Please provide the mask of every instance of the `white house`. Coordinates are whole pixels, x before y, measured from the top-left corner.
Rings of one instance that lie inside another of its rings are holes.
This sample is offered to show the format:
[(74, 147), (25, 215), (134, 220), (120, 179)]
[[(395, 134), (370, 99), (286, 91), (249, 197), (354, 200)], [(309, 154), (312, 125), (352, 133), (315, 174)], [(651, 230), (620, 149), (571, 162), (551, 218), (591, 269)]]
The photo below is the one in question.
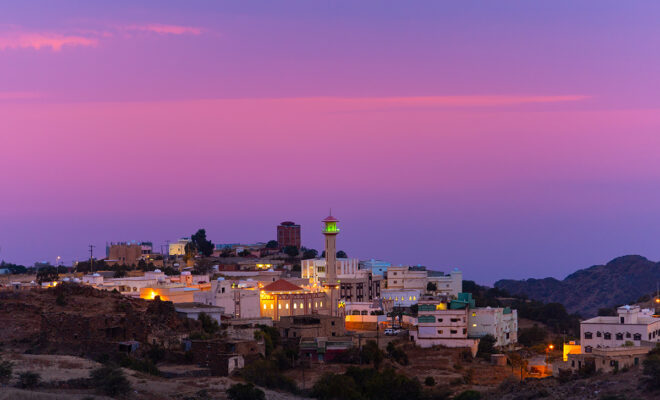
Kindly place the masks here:
[(500, 347), (509, 346), (517, 342), (518, 323), (517, 318), (517, 310), (513, 310), (507, 307), (503, 308), (479, 307), (481, 308), (470, 308), (468, 314), (468, 336), (472, 338), (480, 338), (487, 335), (491, 335), (496, 339), (495, 346)]
[(584, 353), (589, 353), (595, 348), (619, 347), (628, 344), (639, 346), (644, 342), (660, 342), (660, 318), (653, 318), (653, 311), (646, 309), (642, 309), (638, 306), (632, 306), (626, 305), (617, 308), (617, 316), (599, 316), (581, 322), (580, 326), (581, 344), (581, 351)]
[[(326, 277), (326, 262), (325, 258), (316, 258), (312, 259), (301, 260), (301, 277), (305, 279), (309, 279), (310, 283), (318, 283)], [(340, 279), (344, 276), (349, 277), (355, 276), (359, 269), (359, 260), (356, 258), (337, 258), (337, 263), (339, 266), (338, 278)]]
[(201, 303), (194, 303), (178, 303), (174, 305), (176, 312), (188, 318), (198, 320), (201, 313), (204, 313), (213, 319), (217, 321), (220, 326), (221, 322), (221, 317), (224, 312), (224, 307), (219, 307), (213, 306)]

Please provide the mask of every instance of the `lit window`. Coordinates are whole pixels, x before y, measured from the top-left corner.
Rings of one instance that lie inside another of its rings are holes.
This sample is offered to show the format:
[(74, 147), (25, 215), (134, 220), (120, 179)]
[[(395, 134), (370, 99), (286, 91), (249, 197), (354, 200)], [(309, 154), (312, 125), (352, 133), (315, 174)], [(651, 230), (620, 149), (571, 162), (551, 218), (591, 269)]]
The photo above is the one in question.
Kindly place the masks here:
[(280, 303), (279, 305), (278, 303), (278, 309), (281, 309), (282, 308)]
[(270, 309), (274, 309), (274, 305), (272, 303), (270, 306)]
[(286, 303), (286, 307), (284, 308), (289, 309), (289, 305), (290, 304)]
[(263, 306), (264, 309), (267, 309), (267, 305), (265, 303)]
[(476, 312), (473, 312), (472, 315), (472, 317), (476, 317)]
[(475, 323), (473, 323), (472, 326), (475, 327), (478, 325)]
[(413, 301), (416, 301), (416, 296), (413, 296)]
[(319, 307), (323, 307), (323, 303), (321, 302), (319, 302)]
[(409, 296), (409, 301), (412, 301), (412, 296)]
[(294, 309), (297, 309), (297, 305), (298, 304), (294, 303)]
[(300, 304), (300, 308), (303, 309), (304, 307), (302, 301)]
[(315, 308), (318, 308), (318, 302), (315, 302), (314, 305)]

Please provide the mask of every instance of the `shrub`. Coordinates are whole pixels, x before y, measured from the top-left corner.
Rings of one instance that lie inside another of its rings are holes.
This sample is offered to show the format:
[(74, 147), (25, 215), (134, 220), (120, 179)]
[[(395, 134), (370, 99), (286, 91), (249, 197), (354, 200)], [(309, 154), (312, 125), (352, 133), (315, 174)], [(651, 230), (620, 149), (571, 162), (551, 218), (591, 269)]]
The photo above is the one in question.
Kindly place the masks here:
[(242, 369), (240, 373), (247, 381), (256, 385), (276, 389), (280, 389), (295, 393), (297, 392), (297, 386), (293, 380), (283, 375), (279, 370), (275, 362), (268, 360), (261, 360), (254, 362)]
[(323, 400), (339, 399), (354, 400), (358, 400), (362, 399), (360, 389), (352, 378), (345, 375), (330, 373), (325, 373), (314, 385), (311, 392), (311, 396)]
[(31, 389), (36, 387), (40, 384), (41, 377), (39, 374), (31, 371), (28, 371), (23, 373), (19, 374), (18, 379), (18, 387), (27, 389)]
[(146, 373), (157, 376), (160, 376), (161, 374), (155, 364), (150, 360), (144, 360), (126, 356), (120, 360), (120, 366), (122, 367), (131, 369), (137, 371)]
[(198, 319), (202, 324), (202, 328), (207, 334), (212, 335), (219, 331), (220, 328), (218, 322), (207, 314), (203, 312), (201, 312), (198, 317)]
[(647, 383), (651, 388), (656, 389), (660, 388), (660, 347), (657, 347), (650, 352), (649, 351), (647, 358), (643, 362), (643, 373), (646, 377)]
[(429, 376), (425, 378), (424, 383), (427, 386), (434, 386), (435, 384), (436, 383), (434, 378), (430, 376)]
[(12, 363), (8, 361), (0, 361), (0, 383), (6, 383), (11, 379), (13, 368), (13, 363)]
[(228, 398), (231, 400), (265, 400), (265, 395), (263, 391), (250, 383), (244, 384), (239, 383), (231, 386), (227, 391)]
[(456, 400), (478, 400), (482, 397), (480, 392), (472, 390), (468, 390), (461, 393), (454, 398)]
[(488, 334), (483, 337), (479, 340), (478, 349), (478, 355), (485, 359), (489, 359), (491, 354), (493, 354), (496, 352), (494, 347), (496, 340), (493, 335)]
[(90, 379), (94, 387), (101, 393), (110, 396), (116, 396), (128, 393), (131, 389), (131, 385), (120, 368), (106, 366), (93, 370), (90, 374)]

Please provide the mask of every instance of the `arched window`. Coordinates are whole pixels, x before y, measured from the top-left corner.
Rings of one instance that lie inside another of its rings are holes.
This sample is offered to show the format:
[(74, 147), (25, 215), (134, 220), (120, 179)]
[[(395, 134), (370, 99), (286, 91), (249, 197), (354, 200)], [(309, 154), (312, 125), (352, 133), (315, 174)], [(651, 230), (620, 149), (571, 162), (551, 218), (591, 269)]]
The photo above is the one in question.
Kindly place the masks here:
[(592, 339), (593, 337), (593, 336), (592, 332), (585, 332), (584, 334), (584, 338), (587, 339)]
[(636, 340), (641, 340), (641, 334), (637, 333), (633, 335), (633, 339)]

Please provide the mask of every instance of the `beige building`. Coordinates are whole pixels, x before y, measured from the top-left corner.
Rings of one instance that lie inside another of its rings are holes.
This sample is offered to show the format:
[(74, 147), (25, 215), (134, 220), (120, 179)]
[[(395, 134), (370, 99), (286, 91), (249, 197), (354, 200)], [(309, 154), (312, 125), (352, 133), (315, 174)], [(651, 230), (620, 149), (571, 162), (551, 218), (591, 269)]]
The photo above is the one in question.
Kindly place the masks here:
[(150, 261), (152, 251), (152, 243), (146, 242), (120, 242), (116, 243), (110, 243), (107, 249), (107, 258), (106, 262), (110, 264), (123, 264), (131, 266), (137, 265), (140, 260)]
[(495, 347), (506, 347), (511, 346), (517, 342), (518, 323), (517, 316), (517, 310), (513, 310), (507, 307), (503, 308), (480, 307), (469, 309), (468, 316), (468, 336), (471, 338), (480, 338), (490, 334), (496, 339)]
[(260, 298), (261, 316), (272, 318), (275, 322), (284, 316), (297, 316), (314, 314), (331, 315), (330, 304), (330, 299), (326, 289), (317, 286), (307, 289), (301, 287), (293, 284), (285, 280), (281, 279), (277, 281), (261, 288)]
[(345, 330), (344, 321), (342, 317), (337, 317), (325, 315), (302, 315), (300, 316), (283, 316), (275, 323), (275, 327), (279, 329), (282, 338), (304, 338), (327, 337), (335, 337), (344, 336)]
[(553, 363), (553, 374), (558, 375), (560, 370), (567, 369), (576, 372), (584, 368), (592, 367), (595, 371), (607, 373), (617, 371), (626, 368), (630, 368), (640, 366), (647, 356), (652, 347), (642, 346), (630, 346), (626, 347), (594, 348), (591, 353), (574, 354), (570, 353), (567, 356), (567, 361)]
[(635, 346), (641, 346), (645, 342), (660, 342), (660, 318), (654, 318), (652, 310), (646, 309), (642, 309), (638, 306), (632, 306), (626, 305), (617, 308), (617, 316), (600, 316), (585, 320), (580, 323), (581, 346), (583, 353), (590, 353), (597, 348), (620, 347), (627, 344)]

